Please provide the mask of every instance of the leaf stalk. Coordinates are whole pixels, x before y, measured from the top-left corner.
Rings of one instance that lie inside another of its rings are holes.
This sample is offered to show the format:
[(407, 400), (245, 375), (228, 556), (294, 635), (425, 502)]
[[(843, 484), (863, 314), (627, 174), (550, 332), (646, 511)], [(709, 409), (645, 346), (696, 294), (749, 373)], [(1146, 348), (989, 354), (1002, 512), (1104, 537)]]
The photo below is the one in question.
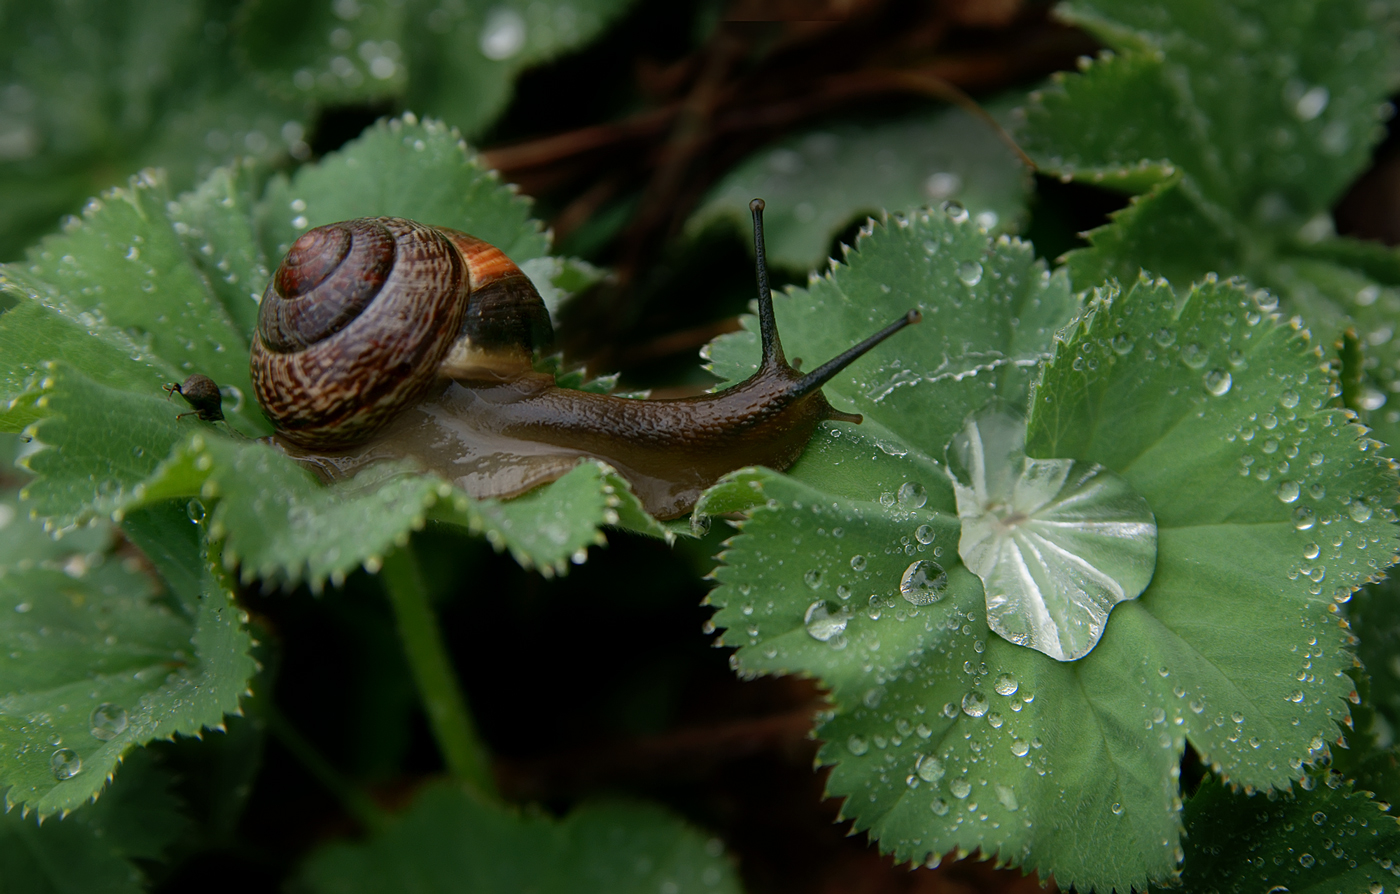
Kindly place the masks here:
[(384, 557), (381, 576), (394, 611), (408, 662), (437, 744), (450, 774), (485, 797), (496, 799), (497, 793), (491, 773), (489, 753), (480, 738), (451, 664), (436, 616), (428, 600), (418, 564), (410, 546), (404, 546)]

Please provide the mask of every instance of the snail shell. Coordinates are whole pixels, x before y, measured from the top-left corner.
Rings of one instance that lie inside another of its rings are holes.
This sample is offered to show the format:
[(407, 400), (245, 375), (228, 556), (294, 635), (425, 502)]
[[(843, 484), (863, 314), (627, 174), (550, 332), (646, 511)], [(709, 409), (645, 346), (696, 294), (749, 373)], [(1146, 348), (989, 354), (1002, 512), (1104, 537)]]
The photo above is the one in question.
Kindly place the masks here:
[(527, 366), (532, 350), (548, 342), (553, 332), (545, 306), (528, 278), (497, 248), (468, 234), (397, 218), (356, 219), (316, 228), (298, 237), (263, 294), (250, 364), (255, 395), (282, 438), (301, 447), (327, 449), (361, 443), (441, 382), (440, 365), (451, 356), (455, 366), (503, 371)]

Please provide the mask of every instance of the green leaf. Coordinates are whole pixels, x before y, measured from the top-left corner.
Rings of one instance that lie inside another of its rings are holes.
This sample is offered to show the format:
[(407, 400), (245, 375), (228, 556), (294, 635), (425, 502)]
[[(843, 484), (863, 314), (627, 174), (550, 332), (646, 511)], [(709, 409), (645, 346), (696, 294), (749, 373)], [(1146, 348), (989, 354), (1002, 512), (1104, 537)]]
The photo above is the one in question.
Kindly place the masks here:
[(312, 100), (325, 106), (398, 96), (418, 111), (446, 119), (470, 134), (479, 133), (503, 111), (512, 94), (514, 80), (521, 71), (588, 43), (628, 6), (628, 0), (591, 0), (489, 3), (479, 0), (431, 7), (384, 0), (326, 0), (290, 5), (269, 0), (252, 0), (241, 12), (238, 42), (243, 55), (269, 89), (289, 99)]
[(394, 890), (410, 892), (471, 891), (486, 894), (528, 891), (549, 894), (684, 892), (739, 892), (740, 884), (717, 839), (708, 840), (666, 812), (650, 805), (621, 803), (589, 804), (577, 808), (562, 820), (481, 803), (458, 788), (439, 783), (424, 791), (405, 815), (383, 833), (360, 845), (334, 844), (312, 857), (302, 870), (301, 888), (313, 892), (364, 892)]
[(1397, 57), (1393, 10), (1385, 4), (1296, 0), (1262, 5), (1141, 2), (1106, 4), (1088, 0), (1059, 6), (1059, 12), (1118, 51), (1083, 64), (1078, 75), (1057, 76), (1049, 89), (1033, 94), (1019, 137), (1046, 172), (1143, 194), (1090, 237), (1091, 248), (1070, 253), (1068, 263), (1077, 288), (1088, 288), (1111, 278), (1132, 283), (1141, 268), (1168, 278), (1180, 291), (1209, 272), (1243, 276), (1279, 291), (1288, 313), (1299, 313), (1327, 348), (1354, 326), (1368, 355), (1364, 382), (1353, 405), (1388, 443), (1400, 439), (1400, 410), (1385, 406), (1394, 388), (1400, 352), (1392, 339), (1395, 297), (1389, 294), (1400, 273), (1392, 252), (1333, 237), (1329, 207), (1370, 160), (1370, 148), (1385, 131), (1380, 123), (1394, 111), (1386, 101)]
[(45, 447), (26, 458), (28, 468), (39, 476), (22, 491), (30, 511), (48, 520), (53, 527), (67, 528), (96, 516), (113, 516), (139, 496), (138, 487), (157, 467), (186, 431), (206, 426), (192, 418), (177, 420), (179, 408), (157, 396), (101, 386), (76, 370), (58, 364), (46, 375), (36, 404), (46, 415), (35, 425), (35, 436)]
[[(0, 785), (7, 786), (6, 804), (46, 814), (70, 811), (98, 795), (128, 751), (152, 740), (221, 727), (224, 713), (235, 712), (253, 671), (249, 639), (215, 557), (200, 561), (198, 533), (171, 534), (192, 528), (182, 506), (164, 506), (130, 514), (126, 523), (133, 532), (154, 530), (179, 561), (173, 568), (165, 555), (150, 555), (158, 571), (171, 568), (167, 583), (177, 592), (173, 604), (160, 599), (148, 574), (109, 555), (103, 561), (66, 566), (62, 572), (40, 567), (0, 576), (0, 640), (4, 640), (6, 692), (0, 699), (0, 750), (9, 756), (0, 769)], [(195, 562), (202, 567), (198, 581), (178, 572)]]
[[(923, 323), (900, 333), (823, 388), (838, 410), (860, 412), (905, 442), (937, 455), (961, 427), (965, 416), (996, 396), (1013, 403), (1023, 398), (1032, 369), (1047, 355), (1051, 334), (1068, 320), (1077, 306), (1064, 277), (1052, 277), (1029, 245), (1006, 235), (991, 238), (959, 208), (950, 215), (940, 211), (893, 217), (863, 231), (844, 265), (775, 301), (775, 311), (787, 356), (802, 358), (811, 369), (915, 306), (923, 313)], [(747, 331), (720, 337), (704, 350), (712, 372), (726, 381), (742, 380), (757, 368), (756, 318), (745, 319)]]
[(1275, 798), (1247, 797), (1208, 778), (1186, 806), (1187, 852), (1182, 879), (1185, 889), (1237, 894), (1283, 888), (1295, 894), (1331, 894), (1338, 891), (1375, 892), (1394, 889), (1400, 874), (1395, 858), (1400, 852), (1400, 825), (1395, 817), (1347, 783)]
[[(79, 340), (72, 327), (88, 330), (95, 345), (72, 356), (52, 353), (47, 359), (63, 359), (118, 386), (160, 395), (158, 382), (180, 381), (196, 371), (244, 394), (251, 394), (247, 360), (249, 333), (230, 316), (216, 291), (194, 263), (166, 213), (168, 195), (163, 182), (152, 175), (140, 175), (124, 189), (113, 190), (88, 205), (81, 220), (32, 249), (26, 265), (5, 265), (3, 286), (23, 302), (41, 304), (69, 326), (45, 319), (38, 329), (46, 340), (6, 362), (9, 383), (37, 373), (32, 357)], [(267, 433), (267, 421), (246, 404), (228, 415), (249, 433)], [(98, 364), (113, 359), (116, 351), (127, 356), (106, 368)], [(37, 318), (33, 310), (25, 322)]]
[[(1156, 574), (1141, 598), (1117, 605), (1098, 646), (1082, 660), (1061, 663), (990, 633), (982, 584), (959, 562), (957, 506), (938, 456), (975, 402), (1005, 397), (994, 388), (958, 395), (968, 380), (917, 378), (897, 416), (882, 402), (855, 402), (868, 421), (858, 429), (829, 424), (788, 477), (762, 470), (736, 472), (709, 493), (697, 511), (746, 513), (723, 555), (711, 600), (740, 674), (811, 673), (832, 691), (832, 710), (818, 728), (830, 794), (846, 798), (842, 813), (900, 860), (922, 861), (975, 851), (1081, 888), (1125, 888), (1171, 878), (1178, 866), (1181, 824), (1177, 771), (1186, 740), (1233, 782), (1252, 788), (1288, 787), (1305, 762), (1325, 755), (1352, 698), (1350, 635), (1336, 620), (1333, 603), (1386, 567), (1395, 551), (1395, 472), (1340, 411), (1323, 409), (1336, 384), (1307, 340), (1236, 285), (1208, 284), (1181, 302), (1166, 283), (1143, 282), (1127, 295), (1100, 297), (1060, 339), (1030, 402), (1028, 455), (1102, 463), (1147, 500), (1159, 527)], [(860, 298), (879, 241), (906, 238), (892, 227), (863, 241), (851, 264), (825, 280)], [(947, 303), (943, 324), (969, 352), (1013, 314), (1004, 305), (960, 331), (956, 303)], [(812, 311), (826, 338), (839, 338), (839, 305), (814, 301), (820, 282), (789, 315)], [(910, 575), (948, 576), (939, 599), (908, 598)], [(806, 328), (783, 321), (788, 353), (807, 355)], [(900, 368), (916, 368), (928, 351), (915, 328)], [(906, 250), (902, 276), (939, 260)], [(895, 281), (895, 260), (873, 280)]]
[(170, 789), (170, 776), (156, 767), (148, 751), (136, 751), (125, 761), (119, 778), (96, 804), (61, 819), (51, 818), (41, 823), (21, 810), (13, 810), (0, 817), (0, 865), (4, 865), (6, 890), (37, 894), (69, 892), (138, 892), (146, 890), (140, 869), (131, 859), (159, 860), (186, 825)]
[(247, 343), (270, 256), (301, 229), (331, 220), (367, 215), (406, 215), (474, 232), (555, 277), (579, 279), (583, 271), (547, 257), (548, 240), (523, 201), (479, 165), (454, 133), (439, 125), (406, 119), (381, 124), (322, 163), (270, 184), (263, 199), (254, 201), (255, 172), (245, 167), (219, 170), (195, 191), (166, 202), (158, 182), (143, 177), (92, 208), (85, 222), (42, 244), (29, 265), (4, 267), (7, 289), (21, 302), (0, 319), (0, 374), (0, 394), (12, 401), (0, 422), (32, 431), (42, 446), (26, 463), (39, 476), (25, 487), (28, 508), (59, 529), (170, 499), (208, 516), (210, 536), (223, 542), (226, 567), (241, 565), (242, 577), (292, 585), (305, 580), (318, 590), (362, 566), (376, 570), (383, 556), (432, 519), (483, 534), (526, 566), (560, 573), (602, 540), (601, 525), (619, 525), (656, 537), (669, 533), (644, 512), (624, 481), (611, 471), (586, 462), (555, 485), (513, 503), (475, 502), (439, 479), (389, 463), (327, 488), (291, 458), (264, 445), (230, 441), (228, 427), (199, 422), (161, 392), (161, 385), (194, 369), (225, 384), (225, 410), (246, 431), (267, 432), (247, 384)]
[(723, 218), (747, 234), (750, 224), (749, 200), (761, 196), (769, 203), (765, 218), (768, 259), (771, 264), (802, 270), (822, 266), (834, 238), (852, 222), (881, 211), (910, 213), (923, 206), (953, 200), (963, 204), (980, 226), (993, 231), (1015, 231), (1024, 220), (1029, 174), (988, 124), (959, 109), (944, 109), (904, 119), (871, 123), (844, 122), (794, 135), (760, 151), (729, 172), (687, 224), (693, 232)]
[(1391, 86), (1389, 79), (1396, 50), (1385, 31), (1387, 10), (1363, 3), (1292, 0), (1260, 5), (1144, 2), (1112, 3), (1076, 0), (1060, 6), (1057, 13), (1122, 52), (1084, 66), (1082, 74), (1065, 78), (1028, 109), (1027, 150), (1046, 160), (1051, 170), (1090, 179), (1100, 171), (1111, 183), (1120, 170), (1144, 160), (1166, 161), (1184, 171), (1210, 199), (1238, 219), (1268, 226), (1292, 220), (1294, 227), (1332, 203), (1370, 160), (1369, 148), (1382, 134), (1379, 116)]
[(1384, 743), (1393, 742), (1400, 729), (1400, 590), (1394, 577), (1385, 581), (1363, 588), (1347, 607), (1347, 615), (1359, 639), (1358, 654), (1370, 677), (1370, 697), (1367, 701), (1375, 707), (1384, 731), (1380, 737)]
[(398, 119), (379, 122), (355, 140), (315, 165), (302, 167), (290, 181), (280, 177), (270, 183), (259, 210), (259, 224), (267, 257), (280, 258), (299, 234), (309, 228), (356, 217), (397, 216), (461, 230), (493, 244), (518, 264), (546, 255), (550, 244), (540, 224), (529, 217), (529, 202), (501, 183), (497, 173), (484, 168), (455, 131), (431, 120), (420, 123), (410, 114)]
[(114, 175), (152, 165), (165, 169), (176, 188), (187, 188), (217, 165), (244, 154), (266, 161), (308, 151), (302, 139), (307, 120), (305, 108), (264, 94), (240, 71), (233, 58), (228, 33), (233, 4), (227, 0), (68, 0), (59, 3), (7, 4), (0, 36), (0, 82), (7, 85), (6, 99), (0, 107), (0, 130), (5, 136), (0, 156), (0, 191), (7, 199), (0, 213), (0, 259), (14, 258), (40, 233), (54, 228), (63, 213), (76, 212), (87, 197), (114, 184)]

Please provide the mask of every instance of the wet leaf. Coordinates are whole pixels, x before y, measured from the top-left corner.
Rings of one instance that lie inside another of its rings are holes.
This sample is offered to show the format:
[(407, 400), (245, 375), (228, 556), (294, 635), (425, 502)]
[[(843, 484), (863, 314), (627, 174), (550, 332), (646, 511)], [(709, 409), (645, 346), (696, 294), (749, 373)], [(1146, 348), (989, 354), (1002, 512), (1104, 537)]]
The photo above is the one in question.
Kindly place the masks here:
[[(382, 123), (318, 166), (303, 167), (294, 178), (273, 180), (262, 199), (253, 198), (254, 179), (246, 168), (221, 169), (195, 191), (169, 201), (160, 182), (144, 176), (93, 206), (82, 225), (40, 244), (28, 265), (3, 267), (4, 285), (21, 303), (0, 316), (0, 391), (11, 402), (0, 420), (11, 429), (30, 428), (42, 447), (25, 460), (37, 477), (26, 485), (24, 511), (33, 511), (60, 530), (95, 517), (115, 517), (169, 498), (200, 508), (228, 566), (241, 565), (243, 579), (323, 587), (363, 565), (374, 570), (385, 554), (431, 520), (458, 525), (485, 536), (526, 566), (561, 573), (603, 540), (600, 525), (620, 525), (655, 536), (666, 534), (613, 471), (587, 462), (558, 483), (512, 503), (474, 502), (440, 479), (388, 464), (327, 488), (291, 459), (265, 445), (233, 440), (237, 433), (262, 434), (269, 430), (247, 385), (247, 340), (271, 258), (303, 228), (347, 217), (399, 214), (471, 231), (500, 245), (522, 263), (547, 260), (548, 240), (522, 200), (481, 167), (453, 131), (411, 119)], [(225, 386), (225, 412), (234, 426), (199, 422), (182, 402), (168, 400), (162, 383), (181, 380), (189, 370), (209, 375)], [(578, 280), (582, 269), (560, 261), (539, 268), (563, 281)]]
[(15, 259), (37, 234), (55, 229), (62, 214), (77, 212), (86, 198), (114, 184), (115, 176), (150, 165), (164, 169), (176, 189), (186, 189), (217, 166), (242, 155), (269, 161), (306, 148), (302, 138), (309, 123), (302, 104), (283, 101), (257, 88), (235, 63), (229, 29), (234, 5), (226, 0), (67, 0), (63, 2), (7, 5), (0, 41), (0, 83), (7, 85), (0, 111), (0, 190), (7, 198), (0, 212), (0, 259)]
[(1182, 879), (1187, 890), (1214, 890), (1226, 894), (1242, 894), (1281, 887), (1297, 894), (1329, 894), (1336, 891), (1391, 892), (1400, 881), (1400, 825), (1394, 817), (1348, 783), (1318, 784), (1312, 789), (1268, 800), (1259, 795), (1248, 797), (1209, 779), (1189, 801), (1185, 811), (1188, 847)]
[(417, 111), (444, 118), (469, 133), (478, 133), (494, 120), (510, 99), (515, 77), (522, 71), (588, 43), (629, 5), (628, 0), (588, 0), (498, 3), (479, 0), (431, 7), (384, 0), (326, 0), (290, 5), (272, 0), (253, 0), (242, 9), (238, 41), (241, 52), (270, 90), (290, 99), (338, 106), (397, 96)]
[[(1021, 398), (1038, 362), (1046, 357), (1052, 333), (1069, 319), (1077, 306), (1064, 278), (1051, 276), (1030, 245), (1008, 236), (990, 237), (960, 208), (950, 215), (940, 211), (890, 217), (886, 223), (869, 229), (848, 255), (849, 267), (839, 266), (803, 288), (775, 298), (775, 312), (787, 355), (813, 368), (916, 306), (924, 319), (856, 363), (823, 389), (837, 409), (862, 413), (908, 445), (919, 445), (929, 455), (939, 455), (968, 414), (996, 396), (1014, 403)], [(739, 381), (755, 371), (759, 354), (755, 317), (745, 319), (746, 331), (720, 337), (705, 349), (713, 373), (728, 381)]]
[[(247, 362), (248, 334), (228, 312), (220, 296), (193, 260), (167, 214), (168, 191), (163, 181), (148, 173), (88, 204), (81, 221), (32, 248), (25, 264), (5, 265), (0, 286), (29, 307), (27, 318), (6, 325), (17, 343), (25, 334), (10, 327), (26, 323), (34, 325), (44, 340), (5, 357), (6, 381), (19, 384), (41, 372), (36, 358), (61, 359), (118, 387), (162, 398), (161, 383), (183, 381), (189, 374), (199, 372), (243, 394), (251, 394)], [(230, 405), (226, 415), (246, 433), (260, 435), (270, 430), (259, 412), (246, 402), (236, 412)], [(52, 352), (71, 343), (81, 346), (74, 356)], [(85, 345), (78, 331), (90, 334)], [(32, 306), (40, 305), (54, 320)]]
[[(1232, 782), (1253, 788), (1288, 787), (1307, 762), (1327, 754), (1351, 696), (1351, 636), (1338, 621), (1334, 602), (1380, 572), (1394, 553), (1395, 472), (1342, 411), (1324, 409), (1337, 385), (1305, 337), (1271, 313), (1270, 299), (1234, 285), (1207, 284), (1182, 301), (1167, 284), (1147, 281), (1123, 295), (1101, 296), (1060, 339), (1030, 401), (1028, 456), (1103, 464), (1146, 500), (1159, 525), (1155, 577), (1140, 598), (1116, 605), (1099, 645), (1080, 661), (1060, 662), (991, 634), (982, 584), (958, 559), (958, 507), (940, 458), (967, 414), (983, 403), (1016, 395), (952, 376), (863, 400), (839, 377), (828, 390), (868, 416), (865, 425), (828, 424), (789, 476), (758, 469), (734, 473), (708, 494), (698, 511), (745, 514), (716, 571), (715, 620), (741, 674), (806, 673), (832, 690), (832, 714), (818, 727), (832, 795), (846, 797), (842, 813), (900, 860), (926, 861), (975, 850), (1080, 888), (1125, 888), (1170, 879), (1179, 865), (1181, 820), (1177, 772), (1186, 740)], [(900, 300), (868, 298), (870, 285), (922, 277), (939, 258), (909, 251), (871, 278), (865, 267), (906, 237), (892, 226), (862, 240), (850, 264), (780, 306), (788, 355), (809, 355), (811, 334), (834, 342), (843, 313), (827, 284), (885, 314)], [(952, 346), (981, 353), (1008, 308), (988, 310), (977, 327), (957, 328), (961, 292), (943, 285), (943, 331), (912, 329), (900, 370), (952, 353), (917, 343), (952, 332)], [(907, 401), (892, 415), (887, 402), (903, 390)], [(982, 264), (988, 277), (1007, 259)]]
[(1091, 248), (1070, 253), (1069, 265), (1077, 288), (1089, 288), (1112, 276), (1128, 284), (1142, 268), (1166, 277), (1181, 291), (1208, 272), (1245, 276), (1280, 293), (1287, 313), (1300, 313), (1327, 349), (1354, 325), (1368, 354), (1366, 383), (1354, 405), (1389, 443), (1400, 437), (1400, 410), (1387, 406), (1399, 367), (1393, 334), (1395, 252), (1334, 237), (1329, 208), (1370, 160), (1370, 148), (1382, 137), (1397, 50), (1393, 9), (1383, 4), (1298, 0), (1260, 5), (1131, 2), (1107, 5), (1088, 0), (1060, 5), (1059, 14), (1089, 31), (1115, 50), (1033, 95), (1019, 136), (1045, 172), (1141, 194), (1107, 226), (1090, 233)]
[[(769, 263), (801, 270), (823, 265), (834, 237), (865, 216), (878, 216), (881, 211), (911, 213), (924, 206), (954, 201), (964, 206), (978, 224), (993, 232), (1014, 231), (1023, 223), (1029, 178), (1022, 164), (988, 124), (959, 109), (945, 109), (901, 120), (835, 124), (789, 137), (740, 163), (718, 184), (687, 226), (694, 231), (723, 218), (746, 234), (750, 226), (749, 200), (761, 196), (769, 203), (765, 219)], [(996, 112), (1009, 102), (992, 106)]]
[(96, 804), (61, 819), (54, 817), (40, 824), (35, 816), (15, 809), (0, 817), (0, 865), (4, 865), (7, 890), (48, 894), (76, 891), (110, 894), (146, 891), (141, 871), (131, 859), (158, 860), (185, 825), (170, 792), (170, 777), (154, 765), (147, 751), (136, 751), (127, 758), (116, 781)]
[(201, 557), (200, 532), (185, 518), (183, 507), (162, 506), (129, 515), (126, 525), (138, 542), (155, 531), (165, 550), (150, 556), (158, 571), (170, 570), (166, 580), (174, 599), (159, 598), (152, 578), (144, 571), (110, 555), (64, 564), (62, 571), (41, 567), (11, 571), (0, 578), (0, 637), (4, 642), (6, 692), (0, 699), (0, 748), (8, 757), (0, 769), (0, 784), (7, 786), (6, 804), (45, 814), (72, 810), (99, 794), (127, 752), (152, 740), (221, 727), (224, 714), (236, 711), (254, 670), (248, 634), (215, 557)]
[(460, 789), (440, 783), (425, 790), (410, 809), (386, 831), (362, 844), (334, 844), (312, 857), (304, 867), (300, 882), (311, 892), (372, 892), (390, 889), (420, 891), (468, 890), (485, 894), (531, 891), (540, 894), (676, 892), (738, 892), (742, 887), (717, 838), (708, 840), (660, 808), (642, 804), (584, 804), (562, 819), (480, 803)]
[(258, 223), (267, 257), (279, 260), (295, 238), (308, 228), (363, 216), (397, 216), (461, 230), (497, 246), (519, 265), (546, 255), (550, 244), (541, 224), (529, 216), (530, 203), (501, 182), (498, 174), (483, 167), (455, 130), (434, 121), (419, 122), (413, 115), (377, 123), (338, 152), (330, 154), (315, 165), (303, 166), (292, 179), (276, 178), (269, 184), (260, 206)]

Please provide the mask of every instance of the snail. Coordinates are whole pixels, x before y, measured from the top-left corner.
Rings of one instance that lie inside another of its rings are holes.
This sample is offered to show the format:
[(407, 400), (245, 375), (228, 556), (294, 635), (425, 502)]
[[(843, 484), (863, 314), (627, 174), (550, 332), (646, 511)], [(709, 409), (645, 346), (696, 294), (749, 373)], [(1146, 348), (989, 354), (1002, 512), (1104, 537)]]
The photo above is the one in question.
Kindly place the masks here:
[(753, 464), (784, 470), (796, 460), (822, 420), (861, 422), (861, 416), (835, 410), (820, 388), (841, 370), (895, 332), (921, 318), (916, 309), (805, 375), (786, 362), (779, 340), (767, 278), (762, 222), (763, 200), (752, 201), (762, 361), (756, 374), (723, 391), (682, 399), (641, 400), (559, 388), (551, 375), (534, 372), (531, 357), (553, 336), (549, 315), (534, 285), (499, 249), (464, 233), (396, 218), (358, 219), (311, 229), (294, 242), (263, 295), (250, 363), (255, 394), (283, 449), (328, 479), (341, 478), (378, 459), (407, 458), (443, 475), (476, 497), (511, 497), (566, 474), (583, 456), (605, 460), (627, 479), (647, 510), (661, 519), (689, 513), (702, 491), (726, 473)]

